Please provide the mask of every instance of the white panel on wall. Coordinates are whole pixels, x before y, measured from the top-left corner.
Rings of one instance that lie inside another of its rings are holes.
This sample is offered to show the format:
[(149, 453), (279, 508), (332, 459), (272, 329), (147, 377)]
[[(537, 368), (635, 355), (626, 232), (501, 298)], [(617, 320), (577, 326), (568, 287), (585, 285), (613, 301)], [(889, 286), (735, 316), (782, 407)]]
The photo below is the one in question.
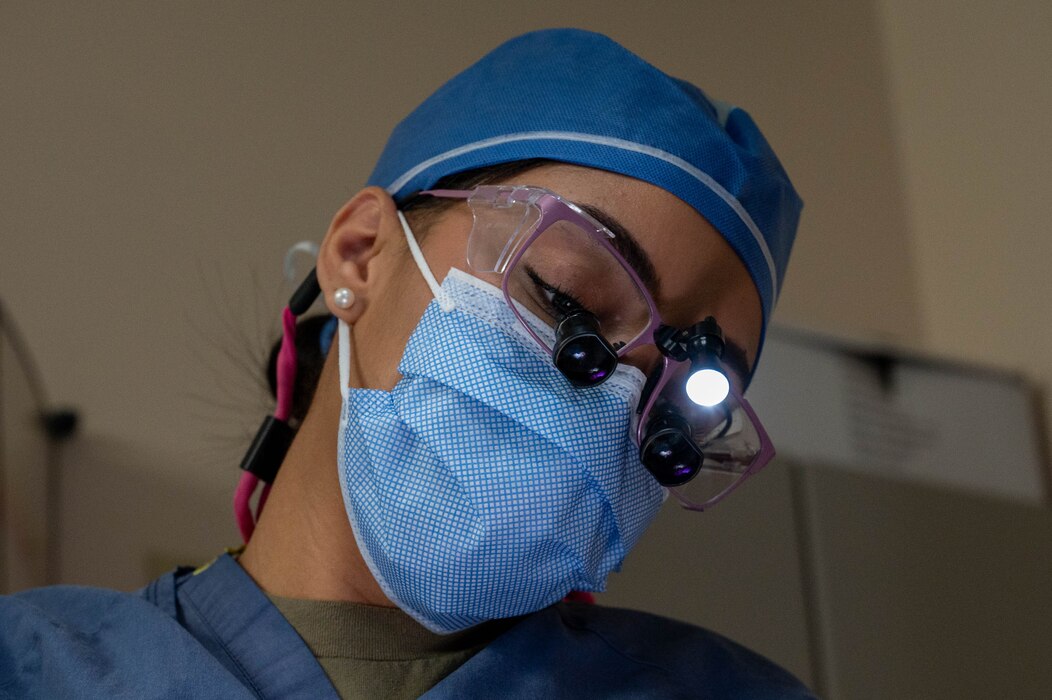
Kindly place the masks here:
[(809, 561), (802, 567), (808, 572), (817, 669), (814, 685), (820, 696), (832, 700), (863, 698), (898, 698), (931, 700), (973, 698), (1046, 699), (1052, 697), (1052, 611), (1052, 510), (1000, 499), (931, 488), (839, 469), (810, 467), (794, 473), (800, 480)]
[(1034, 389), (1017, 375), (836, 341), (777, 327), (770, 332), (761, 365), (748, 395), (780, 453), (808, 463), (838, 464), (845, 468), (922, 481), (1034, 503), (1047, 501), (1039, 422), (1034, 412)]

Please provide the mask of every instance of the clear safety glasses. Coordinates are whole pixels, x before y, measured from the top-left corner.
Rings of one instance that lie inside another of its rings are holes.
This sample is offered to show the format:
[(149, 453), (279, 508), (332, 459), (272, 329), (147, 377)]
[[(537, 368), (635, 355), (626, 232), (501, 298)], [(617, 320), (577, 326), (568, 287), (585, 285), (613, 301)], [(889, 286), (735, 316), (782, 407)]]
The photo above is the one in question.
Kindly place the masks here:
[(711, 317), (684, 330), (664, 325), (644, 281), (651, 274), (637, 258), (633, 242), (621, 239), (580, 207), (543, 188), (494, 184), (470, 190), (429, 190), (420, 194), (468, 200), (474, 219), (467, 250), (468, 265), (483, 278), (497, 276), (508, 304), (531, 337), (552, 356), (554, 364), (573, 383), (583, 387), (598, 385), (611, 375), (624, 355), (648, 343), (659, 348), (663, 360), (650, 372), (634, 417), (633, 429), (642, 462), (685, 508), (701, 511), (717, 503), (773, 458), (774, 449), (751, 407), (727, 379), (729, 372), (723, 361), (723, 337), (718, 325)]

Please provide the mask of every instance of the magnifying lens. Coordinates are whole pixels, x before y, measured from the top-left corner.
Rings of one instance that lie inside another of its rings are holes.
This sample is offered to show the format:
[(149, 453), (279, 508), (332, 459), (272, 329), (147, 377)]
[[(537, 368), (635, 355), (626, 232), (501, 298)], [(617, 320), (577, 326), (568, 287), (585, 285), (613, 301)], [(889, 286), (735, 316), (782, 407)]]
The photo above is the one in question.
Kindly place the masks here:
[(564, 316), (559, 322), (556, 328), (556, 341), (552, 351), (552, 359), (554, 364), (567, 379), (577, 386), (596, 386), (602, 383), (612, 375), (618, 364), (617, 352), (601, 334), (598, 321), (594, 315), (580, 308)]
[(657, 411), (650, 421), (645, 439), (640, 447), (641, 459), (646, 467), (661, 485), (668, 487), (682, 485), (694, 478), (700, 469), (704, 459), (704, 455), (693, 439), (690, 426), (685, 418), (668, 405)]
[[(685, 379), (677, 372), (666, 382), (660, 382), (660, 371), (651, 374), (640, 405), (652, 404), (656, 407), (648, 419), (640, 447), (640, 460), (663, 486), (678, 486), (686, 483), (698, 475), (705, 458), (704, 453), (695, 440), (695, 432), (704, 432), (688, 418), (695, 412), (675, 400), (675, 396), (683, 396), (696, 406), (707, 409), (720, 406), (730, 395), (730, 383), (720, 364), (725, 346), (721, 329), (712, 316), (686, 329), (662, 327), (655, 334), (656, 345), (672, 361), (691, 364)], [(655, 390), (659, 392), (655, 400), (651, 401), (650, 392)]]

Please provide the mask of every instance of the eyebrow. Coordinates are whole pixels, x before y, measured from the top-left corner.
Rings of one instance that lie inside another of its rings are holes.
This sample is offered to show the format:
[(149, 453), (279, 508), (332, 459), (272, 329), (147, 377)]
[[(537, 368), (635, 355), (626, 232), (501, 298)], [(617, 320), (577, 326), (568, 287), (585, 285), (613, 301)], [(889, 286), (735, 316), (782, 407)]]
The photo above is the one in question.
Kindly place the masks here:
[(610, 242), (617, 251), (633, 269), (650, 292), (656, 304), (661, 297), (661, 281), (649, 256), (630, 231), (611, 215), (595, 206), (587, 204), (577, 204), (580, 208), (598, 221), (614, 235)]
[[(594, 205), (579, 203), (579, 207), (606, 227), (614, 236), (611, 243), (633, 269), (650, 292), (656, 305), (661, 297), (661, 281), (649, 256), (630, 231), (613, 216)], [(750, 383), (751, 373), (747, 354), (742, 346), (732, 339), (724, 338), (724, 351), (722, 359), (727, 366), (738, 375), (743, 387)]]

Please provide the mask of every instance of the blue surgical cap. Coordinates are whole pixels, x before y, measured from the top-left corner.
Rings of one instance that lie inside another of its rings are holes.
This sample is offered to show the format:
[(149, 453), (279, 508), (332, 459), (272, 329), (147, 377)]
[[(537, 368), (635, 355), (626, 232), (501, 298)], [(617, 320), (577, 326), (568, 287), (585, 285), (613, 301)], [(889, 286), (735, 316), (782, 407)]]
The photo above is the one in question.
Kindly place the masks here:
[(742, 109), (711, 99), (701, 89), (666, 74), (605, 36), (572, 28), (531, 32), (504, 43), (447, 82), (396, 126), (367, 184), (384, 187), (397, 201), (434, 185), (440, 178), (457, 172), (524, 159), (543, 158), (612, 171), (660, 186), (692, 206), (724, 236), (748, 269), (762, 302), (764, 331), (778, 296), (803, 205), (780, 162), (752, 119)]

